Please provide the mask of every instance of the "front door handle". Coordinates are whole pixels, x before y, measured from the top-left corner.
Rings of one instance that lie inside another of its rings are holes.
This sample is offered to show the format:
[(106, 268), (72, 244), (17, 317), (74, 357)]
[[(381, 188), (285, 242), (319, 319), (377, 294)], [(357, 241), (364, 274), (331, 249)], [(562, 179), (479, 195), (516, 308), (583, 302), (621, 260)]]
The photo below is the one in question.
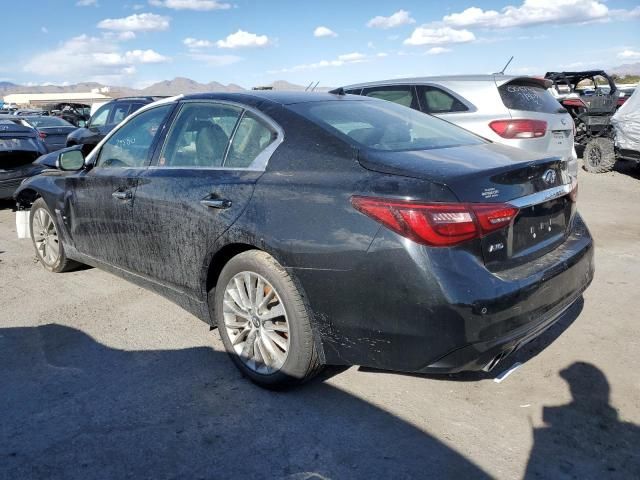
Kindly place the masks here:
[(232, 202), (227, 199), (204, 199), (199, 202), (204, 206), (209, 208), (224, 209), (232, 207)]
[(112, 193), (112, 197), (113, 197), (120, 200), (130, 200), (132, 197), (132, 193), (129, 189), (125, 191), (116, 191)]

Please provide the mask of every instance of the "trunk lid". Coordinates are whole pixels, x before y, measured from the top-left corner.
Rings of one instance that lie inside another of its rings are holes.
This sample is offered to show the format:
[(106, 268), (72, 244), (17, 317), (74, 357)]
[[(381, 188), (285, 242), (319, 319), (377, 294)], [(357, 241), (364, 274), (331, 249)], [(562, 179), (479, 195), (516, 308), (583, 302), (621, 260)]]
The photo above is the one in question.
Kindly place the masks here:
[(488, 268), (498, 270), (520, 264), (547, 253), (564, 240), (569, 232), (576, 205), (569, 197), (573, 185), (567, 171), (567, 164), (558, 157), (539, 158), (525, 151), (497, 144), (480, 145), (429, 150), (393, 152), (367, 151), (360, 155), (359, 161), (364, 168), (383, 173), (419, 178), (447, 186), (462, 203), (507, 203), (519, 208), (519, 212), (511, 225), (486, 236), (480, 240), (483, 259)]

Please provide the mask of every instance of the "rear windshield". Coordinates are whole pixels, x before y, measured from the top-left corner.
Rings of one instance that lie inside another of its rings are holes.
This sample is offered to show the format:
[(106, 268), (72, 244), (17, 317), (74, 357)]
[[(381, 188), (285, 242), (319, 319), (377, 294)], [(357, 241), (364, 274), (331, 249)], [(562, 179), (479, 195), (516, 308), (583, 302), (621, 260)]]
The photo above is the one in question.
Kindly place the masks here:
[(389, 151), (422, 150), (481, 144), (486, 142), (479, 137), (445, 121), (391, 102), (374, 100), (366, 101), (353, 101), (343, 100), (338, 101), (301, 103), (290, 106), (293, 110), (325, 128), (358, 144), (371, 149)]
[(29, 124), (35, 127), (65, 127), (72, 126), (71, 124), (63, 119), (57, 117), (40, 116), (36, 117), (28, 117), (26, 120)]
[(540, 86), (530, 84), (518, 83), (508, 83), (499, 87), (499, 91), (504, 104), (508, 109), (513, 110), (526, 111), (544, 113), (565, 113), (566, 111), (546, 89)]

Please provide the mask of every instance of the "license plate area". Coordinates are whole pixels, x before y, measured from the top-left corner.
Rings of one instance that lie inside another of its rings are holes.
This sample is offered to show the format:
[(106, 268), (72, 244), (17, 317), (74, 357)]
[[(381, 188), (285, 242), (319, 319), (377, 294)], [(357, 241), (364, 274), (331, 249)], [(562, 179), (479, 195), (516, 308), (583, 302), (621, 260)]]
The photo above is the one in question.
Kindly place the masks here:
[(570, 208), (568, 200), (565, 196), (561, 198), (556, 199), (521, 209), (512, 226), (512, 242), (511, 244), (512, 256), (517, 256), (534, 247), (552, 238), (556, 237), (563, 236), (566, 231), (570, 215)]
[(570, 229), (571, 221), (574, 209), (574, 205), (566, 195), (552, 200), (531, 206), (521, 208), (511, 227), (499, 230), (483, 238), (482, 243), (483, 257), (488, 268), (493, 271), (497, 271), (522, 264), (544, 255), (555, 248), (564, 241)]

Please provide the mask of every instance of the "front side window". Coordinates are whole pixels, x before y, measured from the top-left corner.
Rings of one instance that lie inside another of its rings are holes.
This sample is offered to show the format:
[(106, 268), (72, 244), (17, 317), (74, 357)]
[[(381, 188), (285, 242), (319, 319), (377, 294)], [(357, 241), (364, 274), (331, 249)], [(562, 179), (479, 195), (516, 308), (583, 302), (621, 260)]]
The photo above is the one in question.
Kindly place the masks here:
[(401, 86), (389, 86), (365, 88), (362, 93), (363, 95), (388, 101), (407, 107), (415, 107), (414, 97), (411, 86)]
[(334, 133), (356, 143), (360, 146), (377, 150), (391, 151), (422, 150), (481, 144), (486, 141), (461, 128), (435, 117), (390, 102), (345, 100), (328, 102), (310, 102), (291, 105), (290, 108), (317, 124)]
[(419, 97), (424, 110), (425, 111), (432, 114), (458, 112), (468, 111), (468, 108), (459, 100), (452, 95), (439, 88), (428, 86), (418, 87)]
[(154, 139), (162, 123), (173, 107), (173, 103), (150, 109), (140, 114), (131, 119), (115, 132), (103, 145), (100, 151), (97, 166), (104, 168), (112, 168), (117, 167), (126, 168), (143, 167), (147, 162)]
[(270, 144), (276, 139), (277, 135), (268, 125), (253, 113), (246, 111), (243, 116), (238, 126), (232, 141), (224, 166), (231, 168), (245, 168), (249, 167), (259, 154)]
[(183, 105), (169, 133), (158, 162), (158, 166), (200, 168), (222, 167), (230, 136), (242, 112), (241, 108), (229, 105), (209, 103), (188, 103)]
[(96, 112), (91, 119), (90, 124), (91, 127), (100, 127), (106, 125), (107, 120), (112, 107), (112, 105), (106, 105), (99, 108)]
[(118, 124), (125, 119), (128, 113), (131, 104), (124, 102), (117, 104), (114, 109), (112, 118), (110, 124)]

